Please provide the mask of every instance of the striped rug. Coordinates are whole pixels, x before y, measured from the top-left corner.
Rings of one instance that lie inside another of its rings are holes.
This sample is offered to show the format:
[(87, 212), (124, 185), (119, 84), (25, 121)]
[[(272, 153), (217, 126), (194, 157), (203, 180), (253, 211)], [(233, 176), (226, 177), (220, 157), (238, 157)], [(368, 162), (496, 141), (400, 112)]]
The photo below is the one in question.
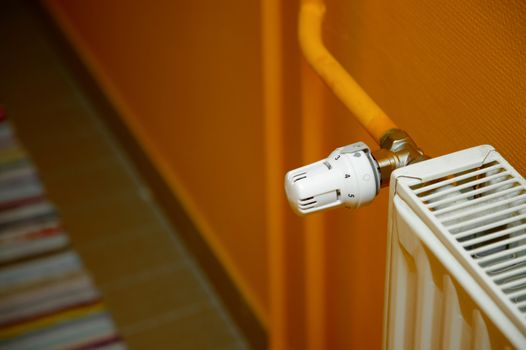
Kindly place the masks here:
[(55, 208), (46, 198), (45, 191), (32, 163), (15, 138), (12, 128), (5, 119), (4, 113), (0, 109), (0, 349), (19, 350), (24, 349), (83, 349), (126, 349), (118, 335), (110, 314), (103, 305), (100, 294), (76, 253), (69, 246), (69, 240)]

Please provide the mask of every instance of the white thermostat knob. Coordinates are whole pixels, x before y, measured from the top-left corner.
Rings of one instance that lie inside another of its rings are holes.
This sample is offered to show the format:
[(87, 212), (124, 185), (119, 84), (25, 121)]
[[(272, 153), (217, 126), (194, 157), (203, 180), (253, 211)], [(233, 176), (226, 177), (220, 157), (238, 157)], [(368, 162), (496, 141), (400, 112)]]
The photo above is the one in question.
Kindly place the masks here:
[(358, 208), (371, 202), (378, 193), (380, 186), (380, 175), (377, 163), (371, 154), (367, 145), (362, 142), (358, 142), (335, 150), (326, 159), (289, 171), (285, 177), (285, 188), (289, 202), (294, 210), (299, 214), (307, 214), (340, 206), (351, 208)]

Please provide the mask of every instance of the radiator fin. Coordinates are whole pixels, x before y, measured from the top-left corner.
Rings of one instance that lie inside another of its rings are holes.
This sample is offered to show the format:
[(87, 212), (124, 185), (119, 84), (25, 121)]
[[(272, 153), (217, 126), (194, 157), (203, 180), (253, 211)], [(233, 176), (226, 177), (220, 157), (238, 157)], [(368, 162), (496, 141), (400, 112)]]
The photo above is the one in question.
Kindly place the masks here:
[(449, 275), (445, 275), (443, 284), (444, 286), (444, 327), (442, 336), (443, 342), (442, 349), (460, 350), (468, 348), (469, 342), (470, 341), (469, 334), (466, 323), (462, 317), (457, 292)]

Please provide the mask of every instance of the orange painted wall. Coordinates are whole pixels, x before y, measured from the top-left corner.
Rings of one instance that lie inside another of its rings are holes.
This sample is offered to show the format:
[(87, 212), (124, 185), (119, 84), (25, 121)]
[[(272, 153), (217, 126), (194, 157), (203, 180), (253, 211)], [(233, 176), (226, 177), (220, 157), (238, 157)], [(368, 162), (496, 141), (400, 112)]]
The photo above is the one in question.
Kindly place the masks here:
[[(269, 30), (262, 20), (261, 3), (254, 1), (158, 1), (155, 6), (134, 0), (45, 0), (47, 4), (163, 174), (184, 201), (210, 243), (272, 334), (274, 343), (290, 349), (301, 349), (308, 343), (331, 349), (379, 348), (381, 343), (387, 200), (386, 190), (373, 205), (355, 212), (339, 210), (306, 220), (293, 217), (281, 198), (274, 207), (265, 204), (265, 197), (281, 189), (269, 188), (268, 176), (282, 176), (281, 171), (324, 156), (338, 146), (360, 140), (375, 144), (303, 62), (296, 39), (298, 1), (277, 1), (276, 31)], [(409, 0), (392, 1), (370, 0), (328, 0), (324, 31), (325, 41), (335, 56), (400, 127), (408, 131), (427, 153), (434, 156), (485, 143), (493, 144), (521, 173), (526, 174), (526, 143), (523, 138), (526, 132), (526, 4), (519, 0), (497, 2)], [(276, 222), (284, 237), (278, 246), (267, 225)], [(278, 124), (267, 123), (269, 109), (279, 114)], [(270, 39), (270, 43), (276, 51), (262, 52), (262, 39)], [(286, 263), (276, 279), (276, 256)], [(266, 150), (281, 150), (280, 157), (269, 157)], [(281, 98), (268, 96), (277, 86)], [(265, 140), (278, 140), (277, 147), (269, 147)], [(279, 160), (275, 165), (268, 163), (269, 158)]]

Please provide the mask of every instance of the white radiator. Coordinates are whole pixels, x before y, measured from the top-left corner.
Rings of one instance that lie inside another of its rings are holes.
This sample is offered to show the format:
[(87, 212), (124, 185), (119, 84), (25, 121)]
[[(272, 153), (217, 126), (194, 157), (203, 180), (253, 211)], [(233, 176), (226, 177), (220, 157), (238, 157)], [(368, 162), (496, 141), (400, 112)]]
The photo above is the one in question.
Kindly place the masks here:
[(526, 349), (526, 181), (490, 146), (480, 146), (399, 169), (391, 176), (391, 186), (385, 315), (384, 320), (384, 349)]

